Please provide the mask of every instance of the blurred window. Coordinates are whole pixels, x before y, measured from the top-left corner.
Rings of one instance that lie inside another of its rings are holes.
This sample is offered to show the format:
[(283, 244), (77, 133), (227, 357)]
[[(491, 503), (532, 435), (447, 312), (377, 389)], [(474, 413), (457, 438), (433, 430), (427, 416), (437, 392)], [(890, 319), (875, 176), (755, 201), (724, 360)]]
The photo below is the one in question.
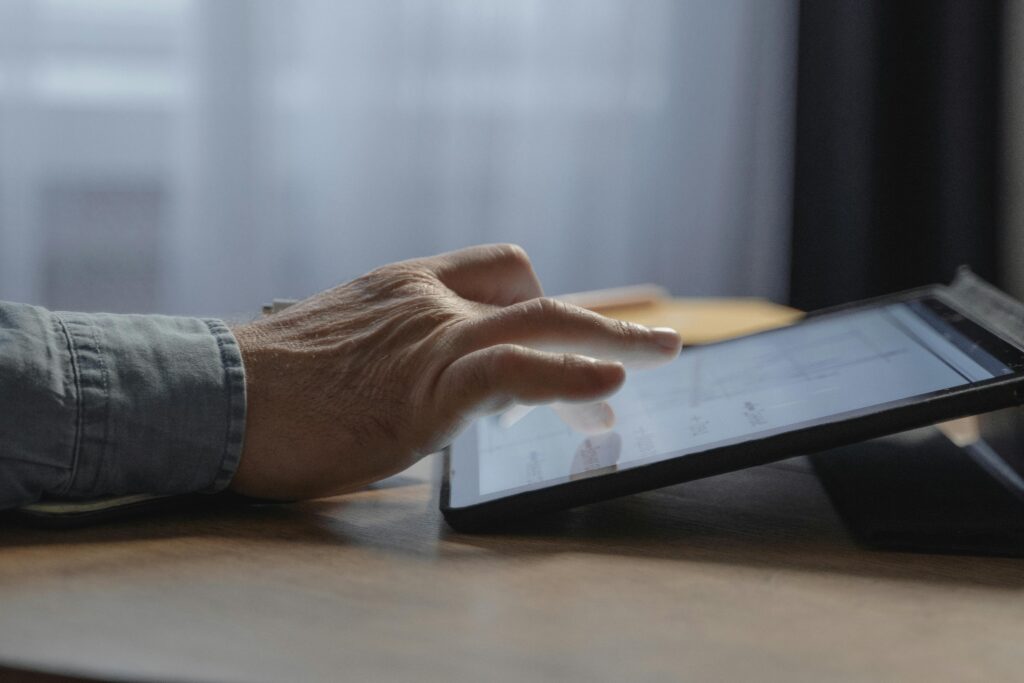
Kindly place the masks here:
[(272, 296), (303, 296), (388, 261), (486, 241), (517, 241), (527, 247), (552, 293), (654, 280), (679, 293), (786, 296), (795, 1), (766, 3), (749, 0), (590, 0), (491, 2), (472, 0), (218, 0), (6, 0), (0, 3), (0, 296), (54, 307), (204, 314), (243, 314)]

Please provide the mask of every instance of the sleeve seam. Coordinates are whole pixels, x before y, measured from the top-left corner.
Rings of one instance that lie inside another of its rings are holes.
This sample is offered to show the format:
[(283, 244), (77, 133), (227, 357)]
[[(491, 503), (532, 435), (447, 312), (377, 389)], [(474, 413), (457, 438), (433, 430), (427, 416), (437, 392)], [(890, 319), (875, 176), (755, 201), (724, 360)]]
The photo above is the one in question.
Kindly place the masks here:
[(80, 457), (84, 416), (82, 391), (77, 347), (63, 319), (54, 313), (54, 317), (63, 336), (68, 350), (74, 385), (75, 399), (75, 431), (71, 465), (66, 483), (58, 490), (57, 495), (64, 495), (70, 490), (76, 477)]
[[(100, 345), (98, 333), (99, 329), (97, 325), (90, 325), (90, 334), (100, 370), (100, 374), (102, 383), (102, 394), (106, 397), (110, 397), (110, 378), (107, 365), (103, 351)], [(110, 404), (109, 399), (104, 402), (103, 427), (103, 436), (101, 443), (105, 445), (110, 443), (109, 439), (110, 433)]]
[[(229, 329), (222, 321), (214, 319), (202, 319), (217, 344), (226, 386), (226, 418), (224, 445), (217, 473), (208, 490), (215, 491), (223, 490), (229, 485), (241, 456), (242, 444), (244, 437), (244, 429), (238, 422), (244, 422), (245, 407), (244, 374), (241, 380), (233, 376), (233, 370), (238, 370), (244, 373), (240, 350)], [(237, 349), (237, 358), (229, 352), (228, 345)], [(239, 384), (241, 388), (241, 397), (239, 397)]]

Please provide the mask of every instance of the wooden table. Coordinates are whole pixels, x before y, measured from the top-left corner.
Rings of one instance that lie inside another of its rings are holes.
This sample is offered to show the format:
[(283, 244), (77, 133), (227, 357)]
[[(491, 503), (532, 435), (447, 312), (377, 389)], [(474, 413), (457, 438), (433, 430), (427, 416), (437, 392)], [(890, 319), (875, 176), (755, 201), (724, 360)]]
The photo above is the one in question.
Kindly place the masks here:
[(29, 669), (108, 678), (240, 681), (756, 680), (761, 681), (884, 680), (1020, 680), (1024, 669), (1024, 564), (1016, 560), (872, 552), (851, 543), (805, 462), (800, 458), (569, 511), (499, 535), (462, 535), (447, 529), (437, 510), (436, 461), (429, 460), (362, 493), (308, 503), (171, 514), (72, 531), (43, 531), (8, 524), (0, 529), (0, 659), (16, 681)]

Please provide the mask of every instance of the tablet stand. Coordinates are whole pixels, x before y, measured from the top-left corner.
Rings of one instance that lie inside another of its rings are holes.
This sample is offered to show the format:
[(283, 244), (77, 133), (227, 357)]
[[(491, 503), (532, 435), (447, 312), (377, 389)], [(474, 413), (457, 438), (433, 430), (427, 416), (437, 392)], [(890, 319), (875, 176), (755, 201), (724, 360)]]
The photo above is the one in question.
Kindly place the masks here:
[(979, 439), (962, 447), (955, 444), (936, 427), (928, 427), (812, 455), (813, 466), (847, 528), (860, 543), (879, 549), (981, 555), (1024, 556), (1024, 483), (1011, 465), (1024, 461), (1024, 409), (1014, 408), (978, 416)]

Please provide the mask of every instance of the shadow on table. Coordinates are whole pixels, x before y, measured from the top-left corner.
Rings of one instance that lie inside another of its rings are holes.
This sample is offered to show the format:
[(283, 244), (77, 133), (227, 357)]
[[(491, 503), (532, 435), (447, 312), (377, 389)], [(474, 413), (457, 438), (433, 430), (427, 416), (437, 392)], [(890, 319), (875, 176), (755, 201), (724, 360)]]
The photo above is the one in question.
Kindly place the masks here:
[(345, 497), (292, 504), (235, 506), (188, 510), (70, 530), (43, 530), (7, 523), (0, 525), (0, 553), (6, 548), (209, 538), (252, 542), (253, 546), (240, 545), (240, 552), (273, 552), (273, 544), (293, 544), (394, 555), (403, 561), (438, 563), (456, 568), (466, 563), (495, 563), (507, 558), (525, 559), (571, 553), (709, 563), (908, 580), (1024, 589), (1024, 563), (1012, 559), (881, 552), (861, 548), (849, 538), (810, 469), (799, 460), (759, 467), (526, 520), (485, 534), (459, 534), (446, 526), (437, 508), (437, 486), (415, 478), (394, 478), (372, 489)]
[[(71, 546), (84, 544), (147, 541), (166, 539), (224, 537), (238, 540), (273, 541), (345, 545), (351, 540), (346, 533), (340, 533), (333, 522), (345, 519), (350, 508), (366, 508), (368, 498), (380, 519), (409, 514), (411, 506), (401, 503), (401, 489), (425, 486), (421, 479), (398, 475), (347, 496), (321, 500), (292, 503), (254, 502), (235, 497), (205, 496), (189, 496), (150, 508), (135, 509), (107, 519), (65, 522), (29, 518), (13, 510), (0, 514), (0, 549), (31, 546)], [(389, 500), (376, 500), (381, 492), (388, 492)], [(423, 505), (414, 508), (422, 516)]]
[(970, 584), (1008, 588), (1024, 588), (1024, 563), (1010, 558), (904, 553), (876, 551), (857, 545), (848, 535), (810, 469), (800, 460), (745, 470), (529, 520), (483, 534), (461, 534), (446, 528), (443, 537), (447, 543), (469, 546), (498, 555), (526, 556), (559, 553), (590, 553), (694, 562), (707, 562), (920, 581)]

